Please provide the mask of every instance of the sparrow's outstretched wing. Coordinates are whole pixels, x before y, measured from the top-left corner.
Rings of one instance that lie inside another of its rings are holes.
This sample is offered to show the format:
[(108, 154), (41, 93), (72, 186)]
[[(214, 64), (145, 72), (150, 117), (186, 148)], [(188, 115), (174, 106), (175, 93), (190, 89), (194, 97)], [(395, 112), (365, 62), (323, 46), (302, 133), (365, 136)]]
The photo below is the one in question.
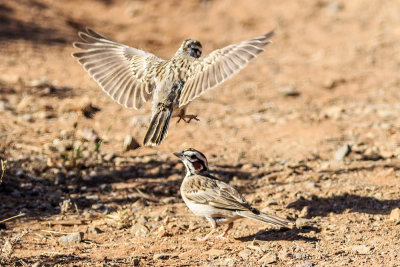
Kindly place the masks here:
[(211, 53), (206, 57), (195, 61), (189, 71), (189, 77), (186, 82), (182, 91), (179, 101), (180, 107), (185, 105), (205, 92), (205, 91), (214, 87), (231, 77), (246, 66), (251, 60), (264, 50), (264, 47), (271, 42), (267, 39), (273, 35), (273, 31), (272, 31), (264, 35), (245, 41), (235, 44), (230, 45), (224, 48), (216, 50)]
[(90, 29), (85, 32), (79, 32), (79, 36), (83, 42), (74, 42), (74, 47), (85, 50), (81, 52), (76, 52), (72, 54), (79, 62), (89, 74), (107, 94), (120, 104), (126, 106), (124, 107), (139, 109), (144, 103), (150, 99), (154, 90), (155, 86), (154, 78), (156, 74), (157, 67), (163, 60), (148, 52), (134, 48), (112, 41)]

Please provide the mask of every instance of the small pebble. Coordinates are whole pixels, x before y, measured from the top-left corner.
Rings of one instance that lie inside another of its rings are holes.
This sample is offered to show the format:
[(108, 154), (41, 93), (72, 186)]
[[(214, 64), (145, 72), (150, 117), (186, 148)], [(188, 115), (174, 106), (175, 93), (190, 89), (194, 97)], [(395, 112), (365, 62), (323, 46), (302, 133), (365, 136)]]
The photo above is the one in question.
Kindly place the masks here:
[(310, 226), (311, 222), (310, 220), (303, 218), (297, 218), (295, 224), (296, 224), (296, 228), (302, 228), (308, 226)]
[(258, 261), (259, 264), (271, 264), (276, 262), (277, 260), (277, 256), (274, 254), (267, 254), (265, 255), (260, 259)]
[(400, 221), (400, 208), (396, 208), (392, 210), (390, 214), (390, 220), (397, 222)]
[(357, 245), (352, 247), (352, 250), (357, 252), (359, 254), (368, 254), (372, 249), (372, 248), (368, 246), (363, 244), (364, 245)]
[(77, 232), (68, 235), (62, 236), (58, 239), (58, 243), (77, 243), (81, 242), (84, 236), (84, 233), (82, 232)]
[(251, 256), (252, 252), (250, 249), (242, 249), (244, 250), (240, 251), (238, 255), (242, 258), (245, 259), (247, 259)]
[(310, 262), (302, 262), (304, 263), (300, 263), (295, 266), (297, 267), (313, 267), (314, 265), (314, 263)]
[(294, 97), (300, 96), (300, 92), (293, 86), (287, 86), (280, 88), (279, 91), (283, 96)]
[(103, 233), (103, 231), (96, 227), (90, 227), (87, 229), (87, 233), (92, 234), (98, 234)]
[(340, 161), (344, 159), (344, 158), (350, 154), (351, 150), (351, 148), (349, 144), (346, 144), (340, 148), (336, 151), (334, 156), (335, 160)]
[(139, 148), (140, 146), (136, 139), (134, 139), (131, 135), (127, 135), (124, 140), (123, 150), (126, 151), (133, 150)]

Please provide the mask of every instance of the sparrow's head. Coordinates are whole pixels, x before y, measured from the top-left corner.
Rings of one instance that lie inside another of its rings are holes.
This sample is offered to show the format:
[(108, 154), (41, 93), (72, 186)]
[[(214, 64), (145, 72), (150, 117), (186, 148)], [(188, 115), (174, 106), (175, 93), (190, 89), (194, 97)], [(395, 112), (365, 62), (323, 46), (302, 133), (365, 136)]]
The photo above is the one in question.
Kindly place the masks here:
[(183, 42), (181, 46), (178, 51), (184, 54), (185, 55), (190, 56), (195, 58), (199, 58), (201, 56), (202, 52), (202, 46), (199, 41), (198, 41), (190, 39), (183, 41)]
[(192, 148), (188, 148), (181, 151), (173, 153), (176, 156), (183, 162), (186, 168), (188, 173), (193, 174), (198, 174), (208, 172), (208, 163), (207, 159), (204, 154)]

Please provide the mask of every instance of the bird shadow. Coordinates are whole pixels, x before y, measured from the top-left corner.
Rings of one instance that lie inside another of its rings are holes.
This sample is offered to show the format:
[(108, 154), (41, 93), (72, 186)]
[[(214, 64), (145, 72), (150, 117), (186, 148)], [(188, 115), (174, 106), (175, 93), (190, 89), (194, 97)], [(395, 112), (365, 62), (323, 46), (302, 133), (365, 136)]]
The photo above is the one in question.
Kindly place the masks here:
[(307, 210), (306, 218), (310, 218), (318, 216), (326, 216), (331, 212), (338, 214), (350, 211), (350, 212), (354, 212), (372, 214), (380, 214), (385, 215), (390, 213), (392, 209), (400, 207), (400, 199), (386, 200), (380, 200), (373, 197), (360, 196), (346, 193), (341, 195), (337, 195), (330, 197), (320, 197), (313, 195), (311, 199), (301, 198), (289, 204), (286, 208), (292, 208), (298, 210), (303, 210), (306, 206)]
[(243, 237), (238, 238), (236, 239), (243, 242), (247, 242), (255, 240), (262, 241), (274, 241), (281, 240), (292, 241), (301, 240), (307, 242), (316, 242), (320, 240), (315, 237), (308, 237), (300, 234), (313, 232), (317, 233), (321, 231), (319, 228), (312, 226), (308, 226), (298, 229), (299, 228), (289, 229), (287, 228), (277, 229), (261, 230), (255, 234)]
[[(131, 165), (119, 168), (111, 167), (107, 164), (96, 163), (92, 166), (84, 166), (80, 169), (67, 169), (63, 167), (47, 167), (46, 163), (29, 161), (29, 159), (9, 161), (0, 188), (0, 208), (1, 220), (21, 213), (25, 214), (24, 220), (32, 220), (55, 215), (60, 213), (60, 204), (65, 200), (70, 199), (80, 209), (92, 209), (93, 204), (100, 206), (120, 205), (133, 203), (140, 199), (153, 202), (157, 202), (165, 198), (173, 196), (178, 200), (182, 169), (177, 166), (178, 162), (170, 160), (164, 161), (156, 159), (139, 160)], [(90, 175), (85, 175), (88, 171), (94, 169), (98, 170)], [(172, 180), (167, 178), (172, 176)]]

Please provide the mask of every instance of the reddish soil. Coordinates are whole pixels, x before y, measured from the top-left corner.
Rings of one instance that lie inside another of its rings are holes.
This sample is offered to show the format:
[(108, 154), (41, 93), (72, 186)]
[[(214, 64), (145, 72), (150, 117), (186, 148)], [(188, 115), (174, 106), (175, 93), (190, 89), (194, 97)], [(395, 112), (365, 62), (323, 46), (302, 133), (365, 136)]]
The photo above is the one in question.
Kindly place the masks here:
[[(90, 0), (86, 1), (19, 0), (0, 2), (0, 158), (8, 162), (0, 189), (0, 221), (21, 213), (25, 215), (0, 224), (0, 265), (9, 266), (197, 266), (257, 266), (269, 264), (279, 266), (400, 266), (400, 232), (400, 90), (400, 2), (395, 0), (345, 1), (321, 0), (299, 1), (179, 0), (157, 1)], [(142, 143), (149, 106), (140, 111), (124, 109), (105, 95), (70, 54), (75, 50), (71, 44), (87, 26), (119, 42), (152, 52), (162, 58), (170, 58), (184, 39), (193, 38), (202, 41), (205, 54), (223, 46), (251, 38), (275, 29), (276, 33), (266, 51), (235, 77), (205, 94), (190, 105), (187, 111), (199, 115), (201, 121), (188, 124), (172, 122), (167, 139), (161, 146), (123, 151), (124, 138), (129, 134)], [(245, 219), (236, 223), (228, 238), (201, 243), (195, 240), (210, 231), (209, 225), (189, 211), (180, 197), (179, 188), (185, 167), (170, 153), (192, 146), (207, 155), (211, 168), (219, 178), (237, 187), (256, 208), (298, 221), (295, 229), (275, 229), (261, 223)], [(58, 243), (60, 237), (77, 232), (85, 233), (80, 243)], [(83, 116), (81, 110), (90, 103), (101, 109), (91, 120)], [(343, 158), (338, 154), (347, 146), (352, 150)], [(102, 136), (105, 141), (95, 153), (96, 143)]]

